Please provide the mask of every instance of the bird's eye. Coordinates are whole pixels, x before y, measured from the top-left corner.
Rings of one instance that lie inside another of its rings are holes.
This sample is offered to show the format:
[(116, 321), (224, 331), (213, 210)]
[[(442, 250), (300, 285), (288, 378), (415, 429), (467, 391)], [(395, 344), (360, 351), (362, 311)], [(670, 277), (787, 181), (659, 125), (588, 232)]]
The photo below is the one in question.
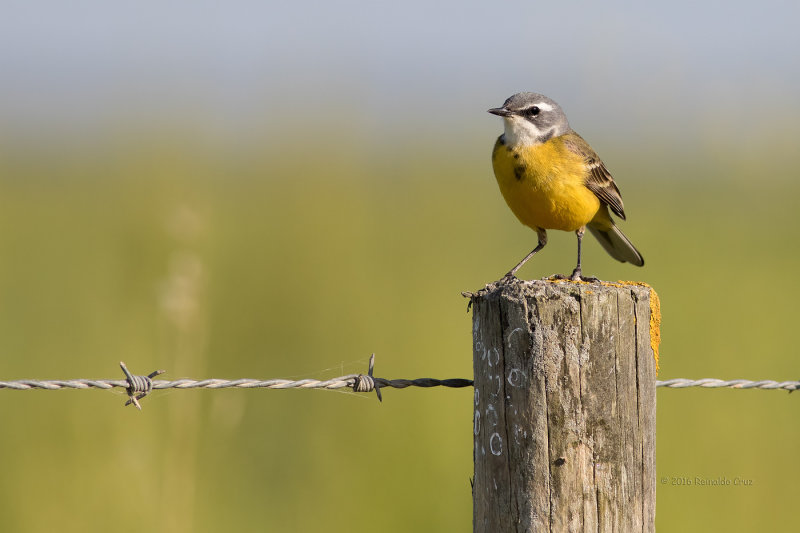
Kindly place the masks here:
[(527, 114), (530, 116), (537, 116), (540, 112), (540, 108), (537, 106), (533, 106), (527, 109)]

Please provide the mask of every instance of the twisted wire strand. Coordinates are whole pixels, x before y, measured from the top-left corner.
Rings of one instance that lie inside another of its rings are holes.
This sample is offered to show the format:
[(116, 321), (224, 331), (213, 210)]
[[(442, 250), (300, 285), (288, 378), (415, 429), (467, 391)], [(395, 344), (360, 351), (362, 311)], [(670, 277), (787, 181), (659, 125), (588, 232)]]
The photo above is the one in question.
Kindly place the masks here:
[(370, 392), (374, 390), (379, 400), (382, 400), (381, 387), (404, 388), (413, 386), (425, 388), (439, 386), (454, 388), (470, 387), (474, 381), (465, 379), (450, 379), (440, 380), (431, 378), (391, 380), (373, 377), (374, 365), (374, 353), (370, 358), (368, 374), (351, 374), (327, 380), (304, 379), (300, 380), (274, 379), (267, 380), (247, 379), (228, 380), (224, 379), (215, 379), (195, 380), (191, 379), (165, 380), (151, 379), (165, 371), (159, 369), (146, 376), (133, 375), (122, 361), (120, 366), (128, 379), (122, 380), (94, 380), (84, 379), (62, 380), (29, 380), (0, 381), (0, 389), (21, 390), (40, 389), (47, 390), (76, 389), (80, 390), (89, 388), (110, 389), (116, 387), (125, 388), (129, 397), (126, 406), (132, 404), (141, 410), (139, 401), (153, 390), (160, 389), (195, 389), (199, 388), (212, 389), (234, 388), (303, 389), (321, 389), (330, 390), (350, 388), (355, 392)]
[[(277, 379), (262, 380), (254, 379), (204, 379), (152, 380), (151, 378), (162, 371), (157, 371), (148, 376), (130, 375), (131, 380), (108, 379), (35, 380), (27, 379), (8, 381), (0, 381), (0, 389), (19, 390), (41, 389), (49, 390), (75, 389), (80, 390), (94, 388), (108, 390), (116, 387), (128, 389), (130, 394), (145, 394), (151, 390), (162, 389), (193, 389), (256, 388), (279, 389), (320, 389), (331, 390), (350, 388), (357, 392), (369, 392), (387, 387), (401, 389), (412, 387), (430, 388), (440, 386), (452, 388), (461, 388), (473, 386), (473, 381), (469, 379), (436, 379), (432, 378), (406, 379), (389, 379), (373, 377), (374, 355), (370, 360), (369, 374), (350, 374), (326, 380), (305, 379), (299, 380)], [(748, 380), (741, 379), (731, 380), (708, 378), (693, 380), (684, 378), (656, 381), (656, 387), (674, 388), (678, 389), (691, 387), (778, 390), (794, 391), (800, 389), (800, 381)]]
[[(309, 389), (339, 389), (354, 386), (358, 373), (323, 381), (308, 379), (294, 381), (283, 379), (260, 380), (254, 379), (238, 379), (234, 380), (220, 379), (213, 379), (197, 380), (191, 379), (165, 380), (152, 380), (152, 389), (189, 389), (202, 388), (211, 389), (234, 388), (253, 388), (286, 389), (294, 388)], [(41, 389), (45, 390), (82, 389), (99, 388), (97, 389), (129, 388), (130, 384), (125, 380), (104, 379), (40, 380), (25, 379), (10, 381), (0, 381), (0, 389), (20, 390)], [(392, 386), (391, 381), (378, 378), (383, 386)], [(361, 392), (369, 392), (375, 388), (371, 387)], [(396, 388), (404, 388), (404, 385)]]
[(656, 387), (677, 388), (687, 388), (692, 387), (715, 388), (752, 389), (775, 390), (786, 390), (790, 392), (796, 390), (800, 390), (800, 381), (784, 381), (780, 382), (771, 380), (765, 380), (757, 381), (740, 379), (734, 380), (724, 380), (712, 378), (706, 378), (695, 380), (680, 378), (656, 382)]
[[(327, 380), (306, 379), (297, 381), (282, 379), (259, 380), (255, 379), (214, 379), (196, 380), (190, 379), (166, 380), (152, 380), (152, 389), (193, 389), (197, 388), (216, 389), (230, 388), (307, 389), (328, 389), (355, 388), (357, 378), (366, 376), (358, 374), (352, 374)], [(696, 379), (677, 378), (656, 382), (656, 387), (674, 388), (678, 389), (692, 387), (800, 391), (800, 381), (748, 380), (741, 379), (729, 380), (710, 378)], [(0, 389), (21, 390), (38, 389), (49, 390), (98, 388), (96, 389), (128, 388), (129, 384), (126, 380), (100, 379), (45, 380), (23, 379), (11, 381), (0, 381)], [(454, 388), (472, 387), (474, 381), (467, 379), (445, 379), (441, 380), (432, 378), (406, 379), (395, 379), (373, 378), (373, 386), (356, 390), (356, 392), (371, 392), (376, 386), (401, 389), (409, 387), (419, 387), (426, 388), (440, 386)]]
[(205, 388), (212, 389), (235, 388), (253, 388), (286, 389), (294, 388), (307, 389), (326, 389), (331, 390), (352, 387), (358, 374), (352, 374), (324, 381), (311, 379), (296, 380), (276, 379), (265, 380), (247, 379), (226, 380), (222, 379), (207, 379), (203, 380), (181, 379), (172, 381), (160, 380), (153, 381), (153, 389), (182, 389)]

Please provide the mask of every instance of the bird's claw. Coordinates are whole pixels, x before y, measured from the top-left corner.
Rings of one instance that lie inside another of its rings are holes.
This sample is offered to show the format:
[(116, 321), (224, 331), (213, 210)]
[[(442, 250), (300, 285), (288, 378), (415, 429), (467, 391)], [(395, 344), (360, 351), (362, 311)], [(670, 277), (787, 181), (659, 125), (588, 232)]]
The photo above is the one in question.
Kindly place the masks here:
[(513, 272), (508, 272), (507, 274), (502, 277), (499, 281), (499, 283), (504, 284), (513, 282), (517, 280), (517, 279)]
[(597, 278), (592, 276), (583, 276), (581, 270), (575, 269), (572, 274), (568, 276), (560, 274), (556, 274), (544, 279), (553, 280), (560, 280), (581, 281), (589, 283), (597, 282), (601, 281)]

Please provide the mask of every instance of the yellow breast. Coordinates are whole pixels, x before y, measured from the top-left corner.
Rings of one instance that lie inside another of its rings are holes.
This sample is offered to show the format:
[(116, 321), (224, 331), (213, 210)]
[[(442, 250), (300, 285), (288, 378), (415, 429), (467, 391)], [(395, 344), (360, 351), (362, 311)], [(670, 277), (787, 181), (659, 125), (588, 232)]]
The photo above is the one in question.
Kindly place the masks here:
[(559, 136), (539, 145), (513, 148), (506, 146), (501, 135), (496, 144), (492, 156), (494, 172), (501, 191), (507, 204), (521, 222), (530, 227), (574, 231), (587, 224), (598, 212), (600, 201), (585, 185), (586, 166), (583, 158), (566, 147)]

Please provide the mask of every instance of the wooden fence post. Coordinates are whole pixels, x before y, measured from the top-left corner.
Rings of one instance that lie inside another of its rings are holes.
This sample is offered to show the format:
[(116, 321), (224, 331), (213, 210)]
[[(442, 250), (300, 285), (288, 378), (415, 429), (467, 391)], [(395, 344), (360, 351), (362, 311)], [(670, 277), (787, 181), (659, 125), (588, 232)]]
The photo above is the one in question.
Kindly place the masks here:
[(474, 363), (474, 532), (655, 531), (655, 468), (655, 391), (659, 316), (657, 295), (647, 286), (633, 284), (579, 283), (540, 281), (493, 284), (472, 296)]

